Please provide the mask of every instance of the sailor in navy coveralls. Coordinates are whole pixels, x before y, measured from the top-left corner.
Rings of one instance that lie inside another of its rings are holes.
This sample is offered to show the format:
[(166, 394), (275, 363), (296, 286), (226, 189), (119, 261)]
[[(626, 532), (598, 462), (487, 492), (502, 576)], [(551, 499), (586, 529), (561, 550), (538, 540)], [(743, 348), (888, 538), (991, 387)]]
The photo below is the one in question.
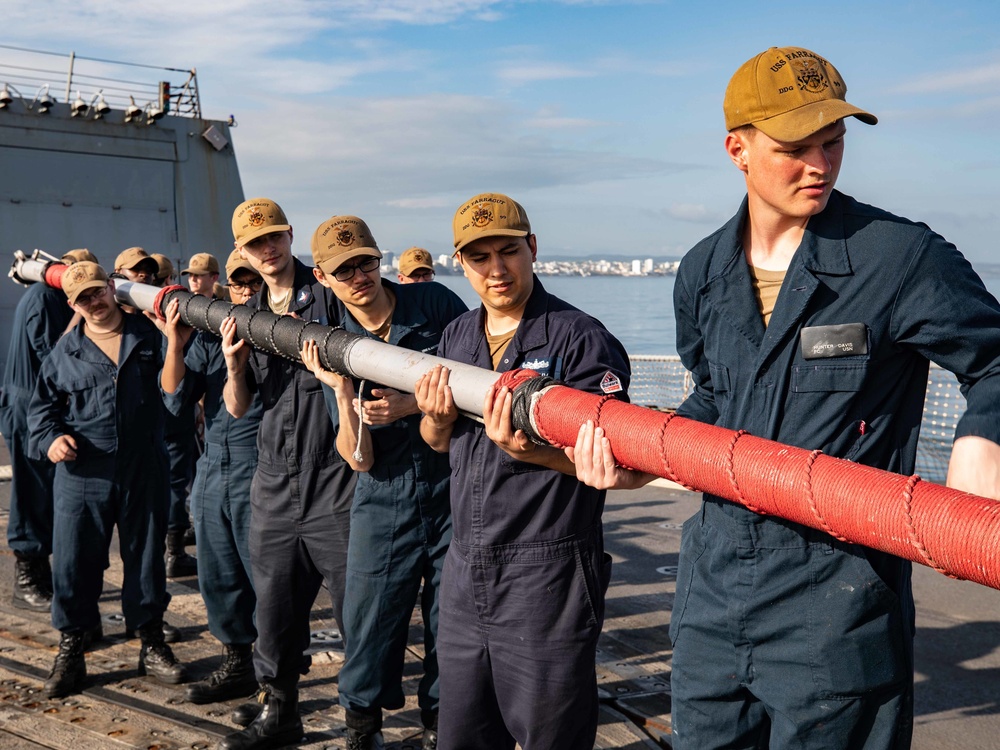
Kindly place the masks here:
[[(219, 336), (198, 330), (184, 352), (168, 349), (161, 381), (167, 409), (176, 414), (188, 404), (204, 399), (205, 448), (198, 461), (191, 496), (191, 508), (196, 534), (200, 572), (199, 588), (205, 604), (209, 630), (223, 645), (225, 654), (221, 664), (206, 680), (186, 686), (186, 699), (200, 705), (250, 695), (257, 685), (252, 660), (252, 646), (257, 636), (254, 618), (256, 603), (249, 549), (251, 518), (250, 490), (257, 463), (257, 438), (263, 410), (259, 396), (255, 396), (247, 413), (237, 420), (227, 411), (222, 393), (228, 373)], [(225, 265), (233, 304), (246, 304), (262, 287), (262, 278), (235, 249)]]
[[(12, 478), (7, 539), (17, 561), (13, 595), (13, 606), (47, 612), (51, 604), (51, 573), (49, 558), (52, 548), (53, 505), (52, 490), (55, 468), (48, 459), (36, 460), (28, 456), (27, 409), (39, 375), (42, 363), (66, 329), (73, 315), (63, 292), (43, 283), (35, 283), (25, 292), (16, 307), (0, 397), (0, 430), (11, 454)], [(78, 259), (96, 260), (87, 250), (74, 250), (62, 257), (70, 265)]]
[[(445, 562), (438, 644), (442, 688), (438, 746), (444, 750), (511, 749), (517, 743), (525, 750), (593, 748), (599, 715), (594, 656), (604, 617), (604, 599), (611, 572), (611, 558), (604, 552), (601, 518), (606, 494), (577, 482), (572, 465), (560, 450), (532, 443), (510, 424), (511, 395), (506, 388), (493, 389), (484, 406), (484, 425), (456, 413), (447, 384), (447, 371), (437, 367), (417, 383), (417, 401), (424, 414), (420, 429), (433, 448), (450, 452), (453, 540)], [(580, 390), (625, 398), (631, 372), (624, 348), (598, 321), (546, 292), (531, 270), (538, 248), (523, 209), (507, 196), (484, 193), (463, 204), (455, 218), (455, 246), (464, 271), (484, 304), (448, 326), (437, 351), (440, 356), (502, 372), (518, 368), (533, 369)]]
[[(432, 450), (419, 434), (420, 415), (413, 395), (367, 383), (363, 394), (364, 422), (360, 422), (355, 401), (357, 390), (351, 379), (322, 369), (314, 342), (303, 348), (303, 361), (327, 387), (332, 416), (338, 423), (337, 443), (340, 454), (359, 473), (352, 511), (344, 610), (346, 661), (338, 677), (340, 703), (345, 707), (349, 747), (353, 750), (373, 750), (381, 746), (382, 710), (403, 708), (402, 676), (411, 614), (420, 591), (424, 629), (424, 673), (417, 690), (424, 732), (422, 746), (428, 750), (435, 749), (439, 698), (436, 644), (441, 573), (451, 536), (448, 458)], [(398, 285), (379, 277), (381, 253), (365, 222), (353, 216), (335, 216), (320, 225), (313, 236), (312, 249), (317, 278), (334, 292), (344, 309), (343, 326), (349, 332), (383, 339), (386, 343), (424, 353), (434, 353), (445, 326), (468, 309), (456, 294), (436, 283)]]
[[(950, 486), (1000, 499), (1000, 307), (956, 248), (925, 227), (835, 192), (848, 116), (873, 125), (876, 118), (844, 101), (846, 87), (833, 65), (801, 48), (772, 48), (747, 62), (732, 78), (725, 99), (728, 156), (745, 175), (748, 194), (736, 217), (684, 256), (674, 288), (678, 353), (694, 378), (695, 392), (678, 408), (679, 415), (896, 472), (912, 474), (930, 359), (958, 374), (969, 408), (959, 423), (949, 471)], [(909, 748), (912, 731), (914, 609), (910, 562), (705, 494), (702, 510), (685, 524), (671, 625), (673, 746), (678, 750), (731, 747), (887, 749)], [(580, 477), (599, 486), (635, 486), (647, 479), (615, 469), (605, 437), (586, 429), (575, 451)]]
[(117, 304), (106, 274), (98, 264), (86, 261), (71, 265), (63, 274), (62, 285), (74, 310), (82, 314), (83, 321), (59, 340), (44, 363), (29, 409), (29, 452), (56, 463), (54, 497), (52, 625), (61, 632), (60, 648), (44, 692), (49, 697), (63, 696), (81, 690), (86, 676), (83, 635), (100, 624), (99, 602), (113, 531), (117, 525), (123, 566), (122, 607), (127, 630), (138, 629), (142, 642), (138, 670), (175, 685), (187, 677), (163, 639), (162, 617), (169, 601), (163, 555), (168, 510), (167, 459), (163, 443), (164, 408), (157, 382), (162, 362), (161, 334), (145, 316), (124, 314)]
[[(351, 504), (356, 476), (336, 451), (334, 430), (319, 381), (303, 365), (256, 350), (235, 337), (235, 320), (227, 317), (221, 328), (228, 375), (223, 394), (229, 413), (241, 418), (251, 406), (254, 393), (259, 394), (264, 410), (258, 436), (258, 463), (251, 489), (252, 522), (249, 540), (253, 579), (257, 596), (257, 639), (254, 661), (257, 677), (271, 694), (263, 711), (246, 730), (228, 735), (219, 746), (227, 750), (247, 750), (295, 743), (304, 734), (298, 712), (298, 679), (304, 667), (303, 653), (310, 643), (309, 618), (314, 599), (325, 581), (330, 593), (336, 621), (341, 624)], [(339, 318), (334, 297), (291, 252), (292, 230), (281, 207), (266, 198), (246, 200), (234, 210), (233, 229), (237, 247), (266, 283), (247, 306), (329, 325)]]

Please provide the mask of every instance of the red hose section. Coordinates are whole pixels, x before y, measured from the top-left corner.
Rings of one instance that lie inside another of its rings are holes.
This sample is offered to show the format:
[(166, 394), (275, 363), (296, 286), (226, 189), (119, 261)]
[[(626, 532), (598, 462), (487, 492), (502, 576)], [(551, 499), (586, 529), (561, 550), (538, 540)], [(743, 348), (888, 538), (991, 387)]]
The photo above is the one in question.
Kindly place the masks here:
[(496, 388), (503, 386), (507, 387), (512, 391), (526, 381), (539, 376), (538, 372), (527, 369), (517, 369), (503, 372), (496, 382)]
[(544, 438), (559, 448), (574, 444), (581, 423), (589, 418), (606, 430), (619, 465), (647, 472), (739, 503), (759, 513), (772, 515), (823, 531), (839, 539), (871, 547), (931, 567), (947, 575), (1000, 589), (1000, 502), (836, 458), (733, 431), (560, 386), (545, 389), (534, 410), (534, 420)]
[(68, 265), (61, 263), (53, 263), (45, 268), (43, 281), (47, 286), (62, 290), (61, 279), (63, 274), (68, 267)]
[(159, 320), (165, 320), (165, 311), (161, 309), (163, 300), (168, 293), (178, 290), (187, 291), (187, 289), (181, 285), (174, 284), (163, 288), (156, 296), (154, 299), (152, 312), (156, 315)]

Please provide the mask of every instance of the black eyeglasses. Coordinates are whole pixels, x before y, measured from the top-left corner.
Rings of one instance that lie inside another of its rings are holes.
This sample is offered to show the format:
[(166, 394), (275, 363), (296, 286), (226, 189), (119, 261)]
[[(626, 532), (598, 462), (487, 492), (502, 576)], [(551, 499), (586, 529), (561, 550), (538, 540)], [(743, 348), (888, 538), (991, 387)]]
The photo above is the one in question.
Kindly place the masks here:
[(234, 281), (230, 281), (229, 288), (238, 293), (242, 293), (244, 290), (249, 289), (254, 292), (258, 292), (261, 288), (263, 283), (263, 279), (258, 279), (243, 283), (239, 283)]
[(341, 282), (345, 282), (350, 280), (354, 277), (357, 270), (359, 269), (364, 273), (371, 272), (380, 266), (382, 260), (378, 257), (370, 256), (361, 261), (356, 265), (347, 265), (341, 266), (334, 271), (333, 275), (335, 279)]

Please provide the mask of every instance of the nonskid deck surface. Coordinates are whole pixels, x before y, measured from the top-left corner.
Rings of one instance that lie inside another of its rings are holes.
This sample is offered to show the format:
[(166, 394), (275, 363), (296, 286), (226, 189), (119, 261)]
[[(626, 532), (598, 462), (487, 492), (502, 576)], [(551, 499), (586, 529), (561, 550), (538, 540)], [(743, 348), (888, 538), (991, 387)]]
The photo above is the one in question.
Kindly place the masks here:
[[(199, 706), (185, 702), (183, 686), (165, 686), (136, 674), (140, 643), (126, 638), (120, 612), (120, 562), (113, 548), (101, 606), (107, 638), (86, 656), (90, 687), (79, 695), (49, 702), (39, 692), (55, 655), (58, 638), (46, 615), (14, 609), (10, 603), (14, 562), (4, 544), (0, 556), (0, 747), (4, 750), (139, 748), (146, 750), (209, 750), (234, 727), (228, 715), (241, 701)], [(604, 517), (606, 547), (615, 560), (597, 666), (602, 709), (596, 747), (635, 750), (670, 746), (669, 642), (667, 632), (673, 599), (681, 524), (697, 510), (700, 495), (652, 485), (638, 492), (610, 492)], [(914, 750), (1000, 750), (1000, 592), (975, 584), (951, 580), (917, 564), (913, 574), (917, 616)], [(313, 750), (345, 746), (344, 713), (337, 703), (337, 678), (343, 654), (329, 647), (335, 632), (328, 595), (322, 590), (313, 611), (313, 668), (301, 683), (301, 707), (307, 736), (301, 746)], [(173, 597), (166, 620), (182, 629), (184, 640), (173, 647), (179, 659), (190, 665), (197, 680), (206, 677), (217, 664), (222, 649), (206, 628), (204, 607), (194, 578), (168, 582)], [(413, 618), (404, 681), (407, 707), (387, 715), (384, 732), (393, 750), (420, 748), (421, 729), (415, 695), (420, 674), (421, 630), (418, 611)], [(0, 531), (5, 531), (10, 484), (0, 481)]]
[[(11, 605), (14, 559), (4, 544), (0, 557), (0, 746), (3, 750), (138, 748), (160, 750), (213, 748), (226, 733), (237, 730), (228, 717), (241, 700), (198, 706), (184, 700), (184, 686), (167, 686), (137, 674), (140, 641), (126, 637), (120, 606), (121, 565), (114, 540), (101, 606), (105, 638), (87, 654), (88, 687), (80, 694), (52, 701), (41, 696), (41, 687), (51, 668), (59, 638), (47, 615), (16, 609)], [(613, 580), (608, 596), (606, 623), (598, 655), (598, 677), (602, 709), (596, 748), (669, 748), (669, 641), (666, 633), (673, 590), (680, 524), (663, 520), (662, 505), (680, 503), (693, 509), (697, 497), (685, 492), (668, 493), (662, 497), (639, 502), (618, 520), (612, 510), (606, 515), (608, 548), (616, 558)], [(312, 612), (312, 668), (300, 684), (300, 705), (307, 737), (300, 748), (343, 748), (347, 742), (343, 711), (337, 702), (337, 677), (343, 658), (327, 592), (322, 589)], [(171, 645), (178, 658), (191, 668), (195, 680), (206, 678), (219, 662), (221, 645), (208, 633), (204, 608), (195, 577), (167, 582), (172, 598), (165, 620), (181, 629), (184, 641)], [(422, 733), (416, 697), (422, 651), (422, 627), (418, 608), (412, 620), (404, 679), (407, 707), (387, 714), (383, 731), (389, 748), (419, 750)], [(0, 483), (0, 532), (6, 530), (10, 483)], [(624, 517), (648, 505), (637, 524)]]

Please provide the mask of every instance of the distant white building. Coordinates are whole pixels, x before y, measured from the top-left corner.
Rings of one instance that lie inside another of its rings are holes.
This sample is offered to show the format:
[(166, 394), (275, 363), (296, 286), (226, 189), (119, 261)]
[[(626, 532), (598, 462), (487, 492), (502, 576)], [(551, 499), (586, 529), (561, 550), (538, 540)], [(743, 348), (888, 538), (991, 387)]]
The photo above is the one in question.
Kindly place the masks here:
[(642, 273), (642, 261), (636, 259), (631, 262), (631, 273), (634, 275), (638, 275)]
[(643, 261), (642, 268), (642, 273), (648, 274), (652, 272), (654, 268), (654, 262), (652, 258), (648, 258)]

